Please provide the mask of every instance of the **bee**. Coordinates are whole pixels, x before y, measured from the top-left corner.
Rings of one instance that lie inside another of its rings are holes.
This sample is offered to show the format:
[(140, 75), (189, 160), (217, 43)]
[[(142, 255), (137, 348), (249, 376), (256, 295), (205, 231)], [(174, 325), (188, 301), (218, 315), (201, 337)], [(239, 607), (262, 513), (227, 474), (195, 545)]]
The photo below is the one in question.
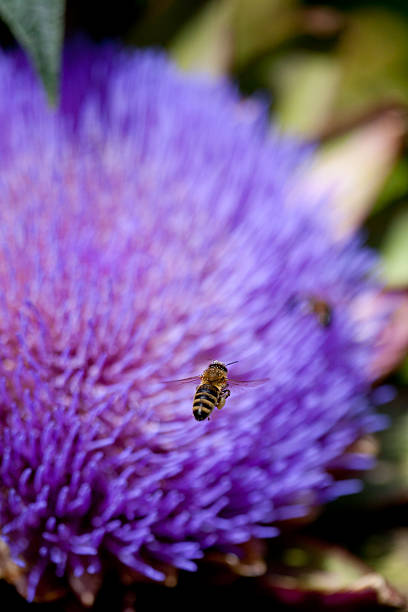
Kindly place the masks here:
[(308, 298), (308, 304), (311, 312), (315, 314), (319, 322), (322, 326), (326, 328), (330, 326), (332, 322), (333, 318), (333, 310), (331, 306), (325, 301), (321, 299), (313, 297)]
[(231, 362), (226, 364), (219, 361), (212, 361), (200, 376), (193, 376), (188, 378), (172, 381), (166, 381), (173, 383), (184, 383), (200, 381), (196, 389), (193, 401), (193, 416), (198, 421), (202, 421), (209, 417), (216, 406), (219, 410), (224, 406), (227, 399), (231, 393), (227, 385), (256, 385), (264, 382), (268, 379), (245, 381), (228, 378), (228, 371), (227, 367), (238, 361)]
[(331, 305), (320, 297), (312, 296), (307, 296), (302, 299), (298, 296), (292, 296), (288, 302), (288, 306), (292, 309), (300, 305), (304, 313), (313, 313), (321, 326), (327, 329), (332, 324), (333, 318), (333, 309)]

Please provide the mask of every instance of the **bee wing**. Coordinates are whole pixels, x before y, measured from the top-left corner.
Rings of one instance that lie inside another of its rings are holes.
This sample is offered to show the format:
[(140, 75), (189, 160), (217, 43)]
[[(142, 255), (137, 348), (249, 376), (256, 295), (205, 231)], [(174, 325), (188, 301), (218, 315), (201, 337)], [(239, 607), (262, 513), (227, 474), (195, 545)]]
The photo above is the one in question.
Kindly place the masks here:
[(260, 379), (246, 380), (241, 380), (228, 378), (227, 380), (227, 384), (230, 385), (234, 386), (251, 387), (256, 387), (265, 383), (270, 380), (269, 379), (269, 378)]
[(170, 384), (181, 384), (186, 383), (197, 382), (201, 381), (201, 376), (197, 375), (195, 376), (189, 377), (181, 379), (169, 380), (162, 381), (162, 382)]

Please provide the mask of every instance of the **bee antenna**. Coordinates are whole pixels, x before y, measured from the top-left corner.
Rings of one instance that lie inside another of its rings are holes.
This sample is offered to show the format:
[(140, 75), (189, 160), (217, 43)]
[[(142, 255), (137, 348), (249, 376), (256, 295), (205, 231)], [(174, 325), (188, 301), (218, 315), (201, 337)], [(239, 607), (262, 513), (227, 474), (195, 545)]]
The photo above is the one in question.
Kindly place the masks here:
[(237, 361), (232, 361), (234, 362), (230, 362), (224, 365), (228, 365), (226, 366), (231, 365), (239, 362)]

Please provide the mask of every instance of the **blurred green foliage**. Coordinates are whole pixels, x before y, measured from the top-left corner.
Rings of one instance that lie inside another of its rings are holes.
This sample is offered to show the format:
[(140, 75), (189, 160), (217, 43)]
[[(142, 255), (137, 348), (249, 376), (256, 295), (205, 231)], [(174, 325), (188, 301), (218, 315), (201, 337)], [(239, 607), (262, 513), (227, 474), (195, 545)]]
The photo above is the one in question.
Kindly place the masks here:
[(391, 218), (389, 226), (384, 236), (382, 243), (382, 251), (385, 269), (386, 277), (390, 286), (401, 287), (406, 287), (408, 284), (408, 207), (406, 204), (403, 210)]

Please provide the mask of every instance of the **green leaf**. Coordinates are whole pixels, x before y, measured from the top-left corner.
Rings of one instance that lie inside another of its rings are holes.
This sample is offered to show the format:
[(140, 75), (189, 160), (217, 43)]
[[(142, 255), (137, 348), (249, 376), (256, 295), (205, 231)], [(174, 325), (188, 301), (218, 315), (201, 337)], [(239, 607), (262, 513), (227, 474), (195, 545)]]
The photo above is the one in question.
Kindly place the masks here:
[(366, 7), (352, 12), (348, 15), (347, 24), (338, 46), (337, 51), (343, 77), (334, 108), (337, 118), (347, 117), (351, 113), (358, 113), (371, 106), (392, 101), (406, 104), (408, 100), (408, 80), (406, 67), (408, 60), (408, 22), (399, 15), (384, 8), (366, 5)]
[(235, 69), (242, 69), (255, 59), (268, 51), (277, 47), (295, 35), (298, 31), (299, 17), (296, 0), (233, 0), (233, 29), (235, 53)]
[(338, 216), (336, 235), (340, 237), (354, 232), (371, 211), (376, 198), (383, 186), (399, 154), (402, 140), (406, 132), (406, 124), (404, 115), (392, 110), (383, 112), (373, 119), (358, 126), (349, 132), (325, 145), (317, 154), (314, 164), (307, 170), (310, 183), (315, 189), (320, 186), (322, 192), (330, 193), (330, 204)]
[(385, 234), (381, 249), (383, 259), (385, 279), (388, 287), (406, 287), (408, 284), (408, 207), (393, 218), (393, 219)]
[(406, 577), (408, 552), (408, 529), (403, 527), (393, 530), (372, 535), (365, 544), (365, 556), (368, 563), (388, 581), (406, 598), (408, 595), (408, 589)]
[(407, 384), (408, 382), (408, 355), (403, 361), (397, 373), (399, 378), (402, 382), (403, 384)]
[(181, 31), (172, 42), (170, 49), (172, 56), (182, 69), (202, 72), (219, 77), (227, 72), (232, 56), (232, 28), (231, 24), (232, 6), (230, 0), (214, 0), (206, 5)]
[(0, 0), (0, 16), (7, 24), (19, 42), (30, 56), (43, 82), (51, 104), (55, 104), (58, 97), (58, 85), (63, 31), (65, 0)]
[(404, 158), (398, 160), (391, 172), (383, 187), (383, 188), (378, 197), (372, 213), (378, 213), (397, 200), (402, 198), (408, 191), (408, 159)]
[(289, 53), (276, 62), (271, 76), (276, 90), (275, 112), (282, 127), (287, 130), (308, 136), (315, 137), (328, 123), (340, 79), (338, 62), (329, 54), (305, 53)]
[(360, 560), (342, 547), (309, 538), (296, 536), (284, 541), (279, 558), (274, 557), (268, 568), (266, 575), (259, 579), (262, 590), (277, 596), (280, 600), (296, 606), (296, 609), (341, 609), (346, 610), (367, 609), (402, 608), (405, 602), (401, 594), (379, 574), (374, 571)]
[(408, 416), (406, 408), (408, 396), (402, 384), (398, 394), (386, 408), (386, 413), (390, 416), (391, 427), (377, 434), (380, 451), (377, 462), (373, 469), (367, 472), (364, 478), (365, 484), (363, 490), (353, 497), (353, 503), (368, 513), (377, 511), (381, 514), (383, 508), (398, 507), (407, 502), (408, 496), (408, 450), (407, 446), (408, 432)]

